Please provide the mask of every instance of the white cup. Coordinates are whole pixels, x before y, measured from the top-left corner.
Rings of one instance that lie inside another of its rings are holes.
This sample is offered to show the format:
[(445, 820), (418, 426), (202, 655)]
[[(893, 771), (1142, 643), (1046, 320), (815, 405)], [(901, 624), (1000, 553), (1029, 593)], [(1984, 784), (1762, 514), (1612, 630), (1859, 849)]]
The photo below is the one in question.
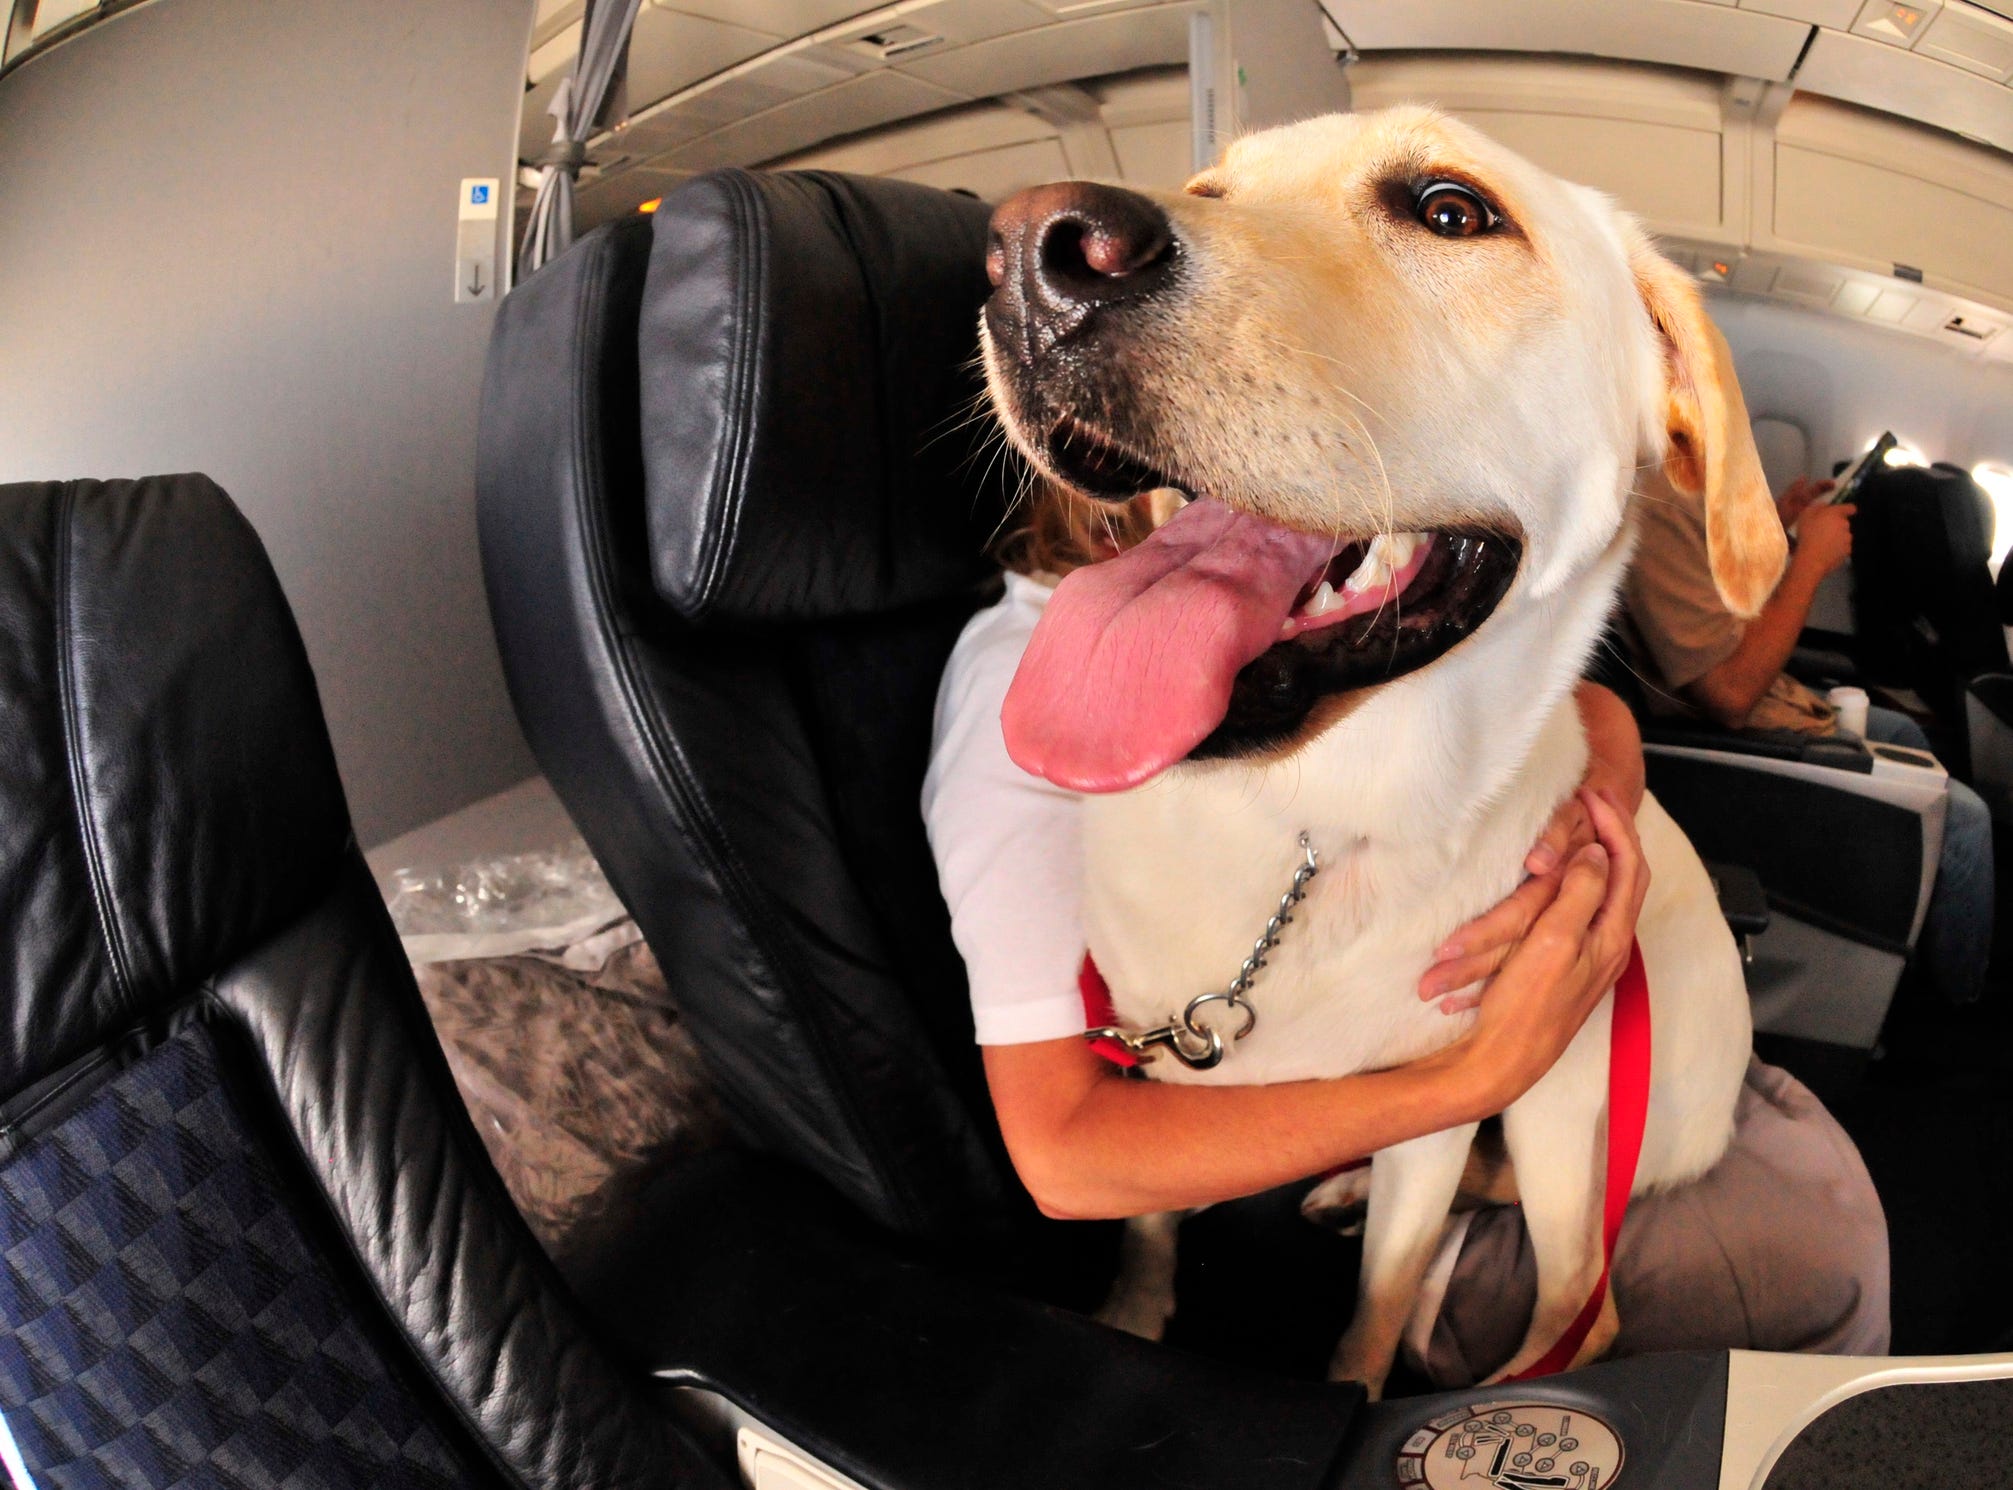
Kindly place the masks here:
[(1869, 697), (1865, 690), (1857, 687), (1841, 686), (1830, 690), (1826, 698), (1838, 711), (1838, 725), (1845, 732), (1864, 738), (1868, 722)]

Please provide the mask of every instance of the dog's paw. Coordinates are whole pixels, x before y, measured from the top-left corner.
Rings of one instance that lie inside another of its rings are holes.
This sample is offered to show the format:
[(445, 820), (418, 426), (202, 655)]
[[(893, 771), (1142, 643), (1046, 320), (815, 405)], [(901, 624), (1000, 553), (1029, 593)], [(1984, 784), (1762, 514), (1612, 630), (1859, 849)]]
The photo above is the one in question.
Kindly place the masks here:
[(1597, 1318), (1580, 1350), (1576, 1354), (1570, 1370), (1601, 1360), (1609, 1353), (1619, 1333), (1619, 1317), (1612, 1286), (1606, 1292)]
[(1393, 1363), (1390, 1352), (1371, 1348), (1353, 1332), (1344, 1335), (1331, 1360), (1327, 1375), (1330, 1382), (1354, 1382), (1363, 1386), (1370, 1401), (1381, 1401), (1384, 1386)]
[(1304, 1196), (1300, 1207), (1303, 1217), (1314, 1224), (1344, 1236), (1358, 1236), (1362, 1233), (1367, 1212), (1370, 1187), (1371, 1167), (1366, 1164), (1332, 1175), (1315, 1186)]
[[(1535, 1321), (1523, 1346), (1511, 1360), (1483, 1382), (1484, 1386), (1498, 1385), (1520, 1375), (1534, 1366), (1548, 1354), (1576, 1316), (1576, 1312), (1565, 1320), (1544, 1324)], [(1573, 1370), (1602, 1359), (1611, 1348), (1619, 1332), (1619, 1317), (1611, 1287), (1604, 1295), (1600, 1310), (1586, 1337), (1565, 1370)]]
[(1151, 1342), (1159, 1342), (1164, 1336), (1167, 1324), (1174, 1312), (1175, 1300), (1170, 1290), (1121, 1286), (1113, 1291), (1093, 1317), (1100, 1323)]

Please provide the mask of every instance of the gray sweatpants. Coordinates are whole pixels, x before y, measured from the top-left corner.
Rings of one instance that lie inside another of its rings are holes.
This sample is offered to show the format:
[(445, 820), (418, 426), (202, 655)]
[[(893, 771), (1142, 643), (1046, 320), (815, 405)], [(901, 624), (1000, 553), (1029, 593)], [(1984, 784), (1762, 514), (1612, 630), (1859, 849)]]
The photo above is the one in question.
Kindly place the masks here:
[[(1842, 1354), (1885, 1354), (1889, 1341), (1889, 1264), (1885, 1218), (1865, 1165), (1850, 1139), (1811, 1093), (1787, 1073), (1753, 1060), (1737, 1106), (1735, 1138), (1719, 1164), (1699, 1181), (1670, 1192), (1639, 1197), (1629, 1207), (1615, 1257), (1614, 1290), (1621, 1325), (1614, 1356), (1666, 1350), (1740, 1348)], [(1501, 1206), (1472, 1213), (1423, 1360), (1408, 1355), (1441, 1388), (1466, 1387), (1496, 1370), (1521, 1345), (1535, 1298), (1535, 1266), (1518, 1208)]]

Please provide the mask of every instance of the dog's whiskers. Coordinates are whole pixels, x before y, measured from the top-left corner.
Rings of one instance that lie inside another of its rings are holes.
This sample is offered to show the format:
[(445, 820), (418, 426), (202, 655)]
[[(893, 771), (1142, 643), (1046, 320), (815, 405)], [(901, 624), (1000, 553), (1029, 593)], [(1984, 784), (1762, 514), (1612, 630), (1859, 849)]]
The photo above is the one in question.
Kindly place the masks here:
[[(1276, 336), (1265, 336), (1266, 340), (1281, 350), (1290, 354), (1325, 362), (1339, 368), (1346, 368), (1346, 364), (1339, 358)], [(1348, 387), (1338, 386), (1336, 390), (1348, 399), (1362, 407), (1365, 412), (1382, 420), (1384, 416)]]

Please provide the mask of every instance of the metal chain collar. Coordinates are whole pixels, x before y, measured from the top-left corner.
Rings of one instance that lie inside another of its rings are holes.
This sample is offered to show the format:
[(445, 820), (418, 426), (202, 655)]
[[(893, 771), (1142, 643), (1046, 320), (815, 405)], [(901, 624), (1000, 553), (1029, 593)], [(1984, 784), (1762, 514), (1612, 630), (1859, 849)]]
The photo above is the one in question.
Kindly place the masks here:
[(1296, 867), (1290, 885), (1239, 970), (1224, 990), (1204, 992), (1191, 999), (1179, 1016), (1165, 1024), (1136, 1032), (1112, 1025), (1085, 1031), (1086, 1040), (1117, 1040), (1143, 1065), (1155, 1058), (1159, 1047), (1168, 1047), (1189, 1069), (1208, 1070), (1220, 1063), (1227, 1049), (1221, 1029), (1201, 1023), (1199, 1013), (1207, 1005), (1218, 1002), (1242, 1014), (1242, 1022), (1230, 1038), (1234, 1042), (1249, 1036), (1257, 1021), (1257, 1011), (1247, 997), (1259, 971), (1267, 965), (1267, 954), (1278, 946), (1283, 928), (1293, 922), (1292, 911), (1306, 896), (1308, 883), (1319, 873), (1318, 855), (1305, 831), (1297, 839), (1304, 861)]

